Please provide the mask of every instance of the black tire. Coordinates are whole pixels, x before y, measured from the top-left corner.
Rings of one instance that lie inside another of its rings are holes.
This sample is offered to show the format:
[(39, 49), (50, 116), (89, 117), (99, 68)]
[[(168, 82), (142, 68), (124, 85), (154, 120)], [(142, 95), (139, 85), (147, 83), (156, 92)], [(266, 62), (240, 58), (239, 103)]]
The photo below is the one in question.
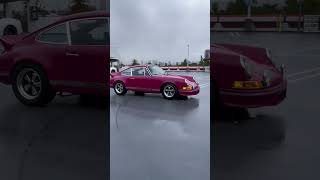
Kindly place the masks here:
[[(117, 81), (114, 85), (114, 91), (117, 95), (121, 95), (122, 96), (126, 94), (127, 93), (127, 89), (125, 87), (124, 83), (120, 81)], [(122, 91), (120, 87), (122, 86)]]
[[(166, 99), (168, 100), (172, 100), (176, 97), (178, 96), (178, 91), (175, 85), (171, 83), (167, 83), (163, 85), (161, 89), (162, 96)], [(173, 91), (170, 94), (170, 96), (167, 92), (166, 94), (166, 88), (167, 88), (170, 87), (168, 90), (169, 90), (169, 89)]]
[(18, 31), (16, 27), (12, 25), (8, 25), (7, 28), (6, 26), (3, 32), (3, 36), (10, 35), (17, 35), (18, 33)]
[[(15, 95), (20, 102), (26, 105), (31, 106), (43, 106), (49, 103), (53, 100), (56, 95), (56, 93), (51, 87), (49, 83), (49, 81), (46, 74), (42, 68), (40, 66), (32, 64), (23, 64), (19, 65), (13, 70), (11, 78), (12, 78), (12, 88)], [(32, 95), (29, 94), (25, 88), (26, 86), (23, 85), (22, 81), (25, 81), (25, 77), (23, 73), (27, 74), (29, 72), (28, 71), (32, 72), (38, 75), (37, 78), (40, 82), (37, 82), (38, 86), (34, 85), (37, 83), (32, 82), (33, 85), (28, 84), (28, 82), (24, 84), (26, 84), (30, 86), (28, 87), (32, 86)], [(33, 97), (33, 90), (37, 87), (40, 89), (37, 94)], [(23, 79), (20, 78), (23, 76)]]

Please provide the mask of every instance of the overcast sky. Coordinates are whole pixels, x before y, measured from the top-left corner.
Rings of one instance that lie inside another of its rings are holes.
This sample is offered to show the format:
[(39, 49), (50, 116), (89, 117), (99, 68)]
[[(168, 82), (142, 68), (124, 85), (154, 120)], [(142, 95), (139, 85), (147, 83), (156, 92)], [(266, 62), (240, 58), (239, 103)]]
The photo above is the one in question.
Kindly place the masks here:
[(190, 44), (190, 61), (198, 61), (205, 50), (210, 48), (210, 0), (121, 0), (111, 0), (110, 10), (111, 12), (111, 55), (120, 59), (126, 63), (130, 62), (134, 58), (145, 61), (152, 60), (170, 61), (173, 62), (182, 61), (188, 55), (187, 45)]

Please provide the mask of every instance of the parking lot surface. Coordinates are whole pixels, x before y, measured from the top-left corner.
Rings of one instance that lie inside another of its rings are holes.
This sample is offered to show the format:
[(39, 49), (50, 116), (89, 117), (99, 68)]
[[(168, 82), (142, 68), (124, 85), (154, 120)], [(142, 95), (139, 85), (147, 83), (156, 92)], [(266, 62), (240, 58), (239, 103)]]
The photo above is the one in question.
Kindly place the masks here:
[(249, 110), (250, 118), (247, 117), (243, 111), (235, 109), (225, 109), (224, 115), (214, 122), (212, 142), (214, 147), (213, 152), (214, 159), (213, 166), (213, 176), (218, 180), (232, 180), (237, 179), (250, 180), (291, 179), (289, 180), (312, 179), (320, 179), (318, 171), (320, 164), (320, 144), (318, 140), (320, 136), (319, 106), (320, 98), (319, 92), (320, 88), (320, 38), (319, 34), (275, 33), (241, 33), (233, 32), (231, 33), (222, 32), (214, 34), (213, 41), (217, 43), (233, 43), (265, 47), (272, 49), (276, 63), (281, 64), (285, 64), (288, 81), (288, 92), (286, 100), (283, 103), (276, 107), (261, 108)]
[(193, 180), (197, 179), (208, 180), (210, 176), (210, 116), (210, 102), (209, 73), (184, 73), (182, 74), (193, 75), (199, 83), (201, 87), (200, 94), (187, 99), (166, 100), (159, 94), (146, 94), (143, 96), (138, 96), (131, 93), (124, 96), (118, 96), (112, 91), (110, 94), (110, 111), (111, 115), (110, 124), (110, 150), (111, 180), (140, 180), (144, 179), (161, 180)]
[(107, 155), (108, 149), (106, 145), (108, 143), (107, 128), (108, 123), (107, 112), (102, 103), (94, 102), (99, 100), (91, 100), (91, 102), (81, 99), (77, 96), (73, 96), (62, 98), (58, 97), (50, 104), (46, 107), (39, 108), (27, 107), (19, 103), (14, 96), (9, 86), (0, 85), (0, 180), (55, 180), (59, 179), (78, 180), (86, 180), (91, 179), (104, 180), (107, 176)]

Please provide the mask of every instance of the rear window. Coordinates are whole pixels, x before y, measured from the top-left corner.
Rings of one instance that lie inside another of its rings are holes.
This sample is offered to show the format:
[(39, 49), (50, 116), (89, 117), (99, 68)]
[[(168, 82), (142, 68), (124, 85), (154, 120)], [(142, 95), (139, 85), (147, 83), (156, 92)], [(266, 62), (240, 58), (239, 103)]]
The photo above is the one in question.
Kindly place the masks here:
[(122, 70), (122, 75), (131, 76), (131, 68), (129, 68), (127, 69), (123, 71)]
[(52, 28), (40, 34), (40, 36), (38, 38), (39, 41), (47, 43), (60, 44), (66, 44), (68, 43), (68, 39), (67, 32), (66, 23), (59, 25)]

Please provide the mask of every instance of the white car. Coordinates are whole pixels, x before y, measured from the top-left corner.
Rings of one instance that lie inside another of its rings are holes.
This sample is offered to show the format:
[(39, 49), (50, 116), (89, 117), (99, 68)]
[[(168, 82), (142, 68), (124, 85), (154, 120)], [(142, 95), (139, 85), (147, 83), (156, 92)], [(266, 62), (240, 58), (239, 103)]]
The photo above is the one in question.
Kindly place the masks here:
[(0, 21), (0, 36), (11, 35), (15, 35), (19, 34), (23, 32), (22, 25), (20, 21), (16, 19), (12, 18), (1, 18)]

